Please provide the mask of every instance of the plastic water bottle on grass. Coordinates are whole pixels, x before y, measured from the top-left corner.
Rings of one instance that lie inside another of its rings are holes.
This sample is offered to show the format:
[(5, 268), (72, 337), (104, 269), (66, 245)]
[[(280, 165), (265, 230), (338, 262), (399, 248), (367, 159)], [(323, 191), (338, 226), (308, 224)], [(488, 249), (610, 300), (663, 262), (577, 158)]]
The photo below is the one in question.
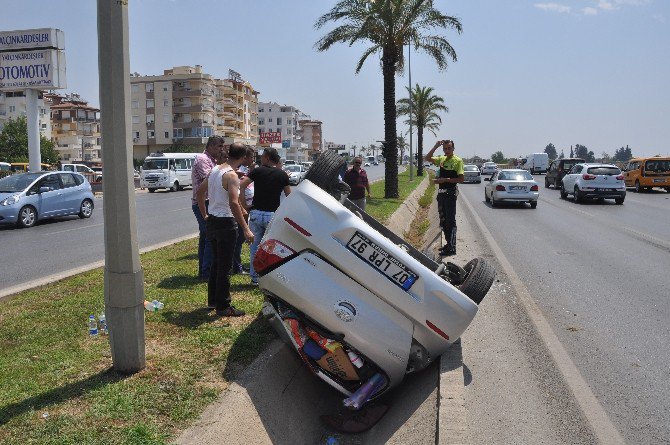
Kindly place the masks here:
[(98, 318), (99, 320), (99, 332), (103, 334), (104, 335), (108, 335), (108, 329), (106, 321), (106, 317), (104, 313), (101, 313)]
[(94, 315), (90, 315), (88, 321), (89, 332), (89, 336), (92, 338), (97, 338), (98, 336), (98, 325)]
[(164, 304), (161, 302), (157, 300), (154, 300), (150, 303), (152, 303), (155, 309), (156, 310), (160, 310), (164, 308)]
[(145, 309), (150, 312), (154, 312), (157, 311), (157, 310), (153, 303), (145, 300), (144, 305)]

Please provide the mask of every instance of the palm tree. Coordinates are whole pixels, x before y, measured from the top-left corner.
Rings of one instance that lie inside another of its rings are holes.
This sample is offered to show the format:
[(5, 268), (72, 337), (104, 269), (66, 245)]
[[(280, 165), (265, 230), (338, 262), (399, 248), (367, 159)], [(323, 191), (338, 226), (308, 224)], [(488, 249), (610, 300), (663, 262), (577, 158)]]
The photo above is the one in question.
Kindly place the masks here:
[(404, 153), (405, 151), (408, 147), (409, 146), (405, 139), (403, 135), (398, 135), (397, 138), (397, 148), (400, 152), (400, 156), (397, 163), (395, 164), (399, 165), (401, 164), (404, 157)]
[(407, 124), (411, 124), (417, 128), (417, 159), (418, 163), (417, 176), (423, 176), (423, 133), (424, 129), (431, 131), (435, 136), (442, 122), (441, 117), (436, 113), (440, 111), (449, 112), (448, 107), (444, 106), (444, 101), (441, 97), (434, 95), (432, 87), (421, 87), (417, 84), (411, 91), (407, 86), (408, 98), (399, 99), (397, 111), (398, 115), (405, 115), (410, 116), (410, 99), (411, 101), (411, 118), (406, 121)]
[(357, 64), (355, 72), (359, 73), (366, 59), (373, 54), (380, 54), (384, 86), (385, 155), (387, 161), (385, 165), (385, 198), (398, 198), (396, 119), (397, 115), (395, 93), (395, 75), (404, 71), (404, 61), (403, 46), (411, 42), (414, 50), (426, 52), (435, 60), (437, 68), (441, 70), (447, 69), (448, 59), (456, 62), (457, 58), (455, 51), (447, 40), (439, 34), (440, 30), (450, 28), (462, 33), (462, 25), (458, 19), (443, 14), (433, 7), (433, 0), (340, 0), (332, 9), (317, 20), (315, 26), (318, 30), (330, 22), (343, 22), (316, 42), (315, 47), (318, 51), (326, 51), (336, 43), (345, 43), (350, 46), (358, 42), (365, 41), (371, 45), (363, 53)]

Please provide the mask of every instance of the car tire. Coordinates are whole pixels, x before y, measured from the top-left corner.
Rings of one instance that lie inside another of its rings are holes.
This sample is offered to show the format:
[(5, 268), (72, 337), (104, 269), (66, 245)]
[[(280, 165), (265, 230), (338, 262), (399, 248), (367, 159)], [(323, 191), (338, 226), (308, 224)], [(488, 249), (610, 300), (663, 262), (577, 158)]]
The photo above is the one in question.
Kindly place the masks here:
[(34, 226), (37, 221), (37, 213), (35, 208), (31, 206), (23, 206), (19, 212), (17, 220), (17, 225), (22, 228), (28, 228)]
[(175, 181), (170, 189), (171, 192), (176, 192), (180, 190), (179, 182), (177, 181)]
[(557, 179), (555, 179), (554, 184), (554, 188), (556, 189), (560, 189), (560, 181)]
[(537, 207), (537, 203), (538, 205), (537, 201), (531, 201), (530, 204), (531, 209), (536, 209)]
[(618, 205), (622, 205), (624, 202), (625, 198), (623, 197), (621, 198), (615, 198), (615, 203)]
[(559, 187), (560, 193), (560, 198), (562, 199), (566, 199), (568, 195), (561, 183), (561, 186)]
[(634, 186), (634, 190), (636, 193), (640, 193), (643, 192), (643, 188), (640, 185), (639, 181), (637, 180), (636, 179)]
[(545, 188), (549, 188), (550, 184), (549, 185), (549, 180), (546, 176), (545, 179)]
[(78, 214), (79, 218), (84, 219), (90, 218), (92, 214), (93, 208), (93, 202), (89, 199), (84, 199), (81, 204), (80, 207), (80, 211)]
[(493, 283), (496, 274), (492, 264), (482, 258), (474, 258), (463, 267), (467, 274), (462, 283), (458, 286), (459, 290), (469, 297), (472, 301), (479, 305), (486, 295)]
[(667, 193), (670, 193), (670, 187), (666, 187), (665, 189)]
[(582, 197), (580, 191), (579, 193), (579, 189), (575, 184), (574, 191), (574, 200), (577, 204), (578, 203), (582, 202)]
[(330, 193), (337, 191), (340, 181), (338, 175), (342, 166), (347, 162), (333, 150), (327, 150), (316, 159), (307, 173), (304, 179), (307, 179), (319, 187)]
[(148, 192), (150, 193), (154, 193), (156, 190), (156, 188), (148, 188)]

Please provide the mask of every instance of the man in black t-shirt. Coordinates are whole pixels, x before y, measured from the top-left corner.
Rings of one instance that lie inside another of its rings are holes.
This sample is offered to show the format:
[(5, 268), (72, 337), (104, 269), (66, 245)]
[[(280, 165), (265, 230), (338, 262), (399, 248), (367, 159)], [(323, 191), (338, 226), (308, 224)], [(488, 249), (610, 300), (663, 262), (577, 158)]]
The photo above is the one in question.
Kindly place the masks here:
[(282, 190), (287, 197), (291, 193), (288, 174), (278, 167), (281, 158), (275, 148), (265, 148), (261, 158), (261, 166), (256, 168), (246, 177), (241, 181), (240, 189), (244, 190), (249, 183), (254, 182), (254, 195), (251, 210), (249, 214), (249, 226), (254, 235), (254, 241), (250, 248), (250, 272), (252, 284), (258, 285), (258, 277), (253, 267), (254, 257), (268, 224), (280, 204)]

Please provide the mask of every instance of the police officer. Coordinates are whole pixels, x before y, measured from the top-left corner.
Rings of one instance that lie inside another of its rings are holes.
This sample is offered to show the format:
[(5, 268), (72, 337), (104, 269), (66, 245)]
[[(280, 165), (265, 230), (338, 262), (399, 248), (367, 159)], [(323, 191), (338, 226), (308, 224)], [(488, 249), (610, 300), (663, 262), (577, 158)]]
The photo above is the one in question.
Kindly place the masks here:
[[(464, 165), (463, 160), (459, 157), (454, 155), (455, 146), (453, 141), (449, 140), (441, 140), (436, 142), (433, 148), (425, 155), (424, 160), (430, 162), (439, 167), (439, 172), (438, 176), (433, 182), (439, 186), (437, 199), (440, 222), (446, 241), (446, 245), (439, 250), (440, 256), (450, 256), (456, 254), (456, 204), (458, 193), (457, 184), (464, 182)], [(434, 152), (441, 145), (445, 155), (433, 156)]]

